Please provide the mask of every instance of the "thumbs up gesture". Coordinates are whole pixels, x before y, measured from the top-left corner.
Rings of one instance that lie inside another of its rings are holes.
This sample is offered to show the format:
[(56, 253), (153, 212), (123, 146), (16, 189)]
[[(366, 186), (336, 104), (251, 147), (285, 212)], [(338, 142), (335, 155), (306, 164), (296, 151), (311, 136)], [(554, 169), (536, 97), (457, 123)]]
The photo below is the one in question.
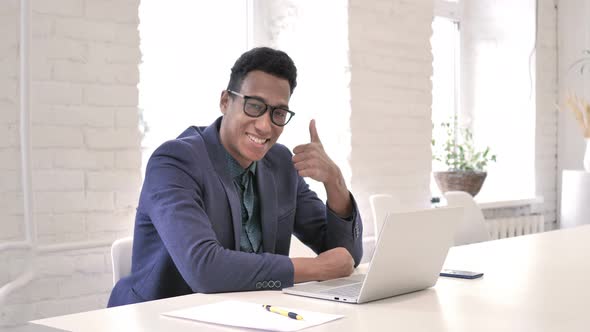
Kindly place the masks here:
[(309, 177), (325, 184), (335, 181), (341, 176), (340, 171), (336, 164), (330, 159), (324, 150), (316, 128), (315, 120), (311, 120), (309, 127), (310, 138), (311, 142), (306, 144), (299, 145), (293, 149), (294, 156), (292, 158), (294, 165), (300, 176), (305, 177)]
[(311, 142), (303, 145), (299, 145), (293, 149), (294, 156), (292, 158), (295, 168), (300, 176), (305, 177), (309, 177), (324, 184), (327, 196), (327, 204), (330, 209), (339, 216), (345, 218), (351, 216), (353, 207), (350, 194), (347, 188), (341, 172), (338, 166), (329, 158), (324, 149), (316, 129), (315, 120), (311, 120), (309, 126), (310, 138)]

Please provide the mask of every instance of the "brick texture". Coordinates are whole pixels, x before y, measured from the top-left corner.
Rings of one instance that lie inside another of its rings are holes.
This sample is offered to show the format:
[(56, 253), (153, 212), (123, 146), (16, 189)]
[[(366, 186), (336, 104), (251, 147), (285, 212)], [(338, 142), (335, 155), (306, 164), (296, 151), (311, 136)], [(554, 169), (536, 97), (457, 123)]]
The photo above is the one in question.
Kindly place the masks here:
[[(352, 145), (350, 158), (352, 189), (363, 215), (365, 235), (373, 235), (373, 222), (369, 205), (369, 196), (378, 193), (391, 193), (398, 197), (405, 206), (423, 207), (429, 204), (430, 194), (429, 186), (431, 167), (430, 140), (431, 124), (431, 91), (432, 59), (430, 42), (433, 7), (432, 1), (362, 1), (352, 0), (349, 6), (349, 34), (351, 77), (350, 88), (352, 112), (350, 122)], [(366, 248), (366, 256), (370, 257), (373, 248)]]
[[(34, 220), (38, 250), (34, 257), (25, 249), (0, 252), (0, 286), (17, 278), (30, 266), (36, 270), (33, 280), (23, 288), (10, 294), (6, 302), (0, 304), (0, 330), (16, 328), (29, 320), (104, 307), (112, 286), (109, 242), (131, 233), (141, 180), (141, 151), (138, 124), (138, 91), (140, 54), (138, 24), (138, 1), (64, 0), (31, 0), (31, 29), (31, 153)], [(0, 218), (0, 243), (25, 240), (21, 178), (19, 87), (19, 20), (20, 0), (2, 0), (0, 4)], [(87, 248), (90, 240), (105, 244), (80, 250), (78, 244)], [(52, 245), (66, 246), (66, 250), (44, 251)]]
[(536, 179), (535, 177), (537, 195), (544, 196), (543, 211), (546, 224), (545, 229), (549, 230), (556, 227), (557, 194), (557, 162), (558, 116), (556, 106), (558, 97), (557, 88), (558, 83), (557, 74), (558, 53), (557, 46), (557, 0), (540, 0), (538, 4), (539, 17), (538, 22), (538, 34), (539, 38), (536, 55), (536, 74), (537, 89), (536, 100), (537, 106), (536, 113), (535, 168)]
[[(40, 246), (100, 240), (106, 242), (130, 234), (141, 181), (140, 135), (138, 131), (138, 65), (141, 60), (138, 27), (138, 1), (92, 0), (32, 0), (32, 145), (34, 219)], [(347, 6), (347, 48), (341, 52), (348, 57), (336, 74), (349, 79), (339, 91), (350, 91), (350, 100), (343, 105), (319, 105), (318, 109), (341, 106), (347, 113), (337, 119), (319, 111), (319, 130), (328, 125), (344, 129), (331, 137), (322, 138), (341, 166), (353, 190), (365, 222), (365, 235), (373, 235), (368, 197), (373, 193), (391, 192), (408, 208), (429, 206), (431, 161), (430, 149), (432, 57), (430, 43), (433, 1), (350, 0)], [(25, 249), (0, 252), (0, 284), (16, 279), (29, 266), (36, 266), (37, 274), (28, 286), (12, 294), (0, 307), (0, 329), (12, 329), (29, 320), (104, 307), (112, 285), (109, 246), (40, 253), (32, 258)], [(18, 82), (18, 0), (2, 0), (0, 4), (0, 167), (0, 219), (0, 242), (24, 240), (23, 197), (20, 182), (15, 180), (20, 172), (19, 97)], [(541, 0), (539, 4), (539, 42), (537, 50), (537, 104), (535, 154), (537, 193), (545, 197), (545, 219), (555, 221), (556, 190), (557, 118), (553, 105), (556, 99), (556, 12), (553, 0)], [(373, 252), (372, 242), (365, 245), (366, 258)], [(315, 71), (333, 77), (323, 66)], [(268, 42), (281, 43), (276, 34)], [(291, 54), (302, 56), (301, 51), (287, 50)], [(291, 128), (293, 132), (306, 132), (303, 128)], [(291, 9), (297, 3), (286, 1)]]

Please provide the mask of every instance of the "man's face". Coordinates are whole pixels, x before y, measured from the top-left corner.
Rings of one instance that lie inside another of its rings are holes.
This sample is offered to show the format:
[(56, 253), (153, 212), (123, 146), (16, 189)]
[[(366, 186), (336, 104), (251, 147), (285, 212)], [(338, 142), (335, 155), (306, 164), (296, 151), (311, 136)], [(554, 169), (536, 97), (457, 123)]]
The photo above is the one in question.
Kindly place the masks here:
[[(220, 105), (221, 111), (224, 115), (220, 130), (220, 136), (221, 142), (230, 155), (238, 161), (242, 167), (246, 168), (254, 161), (261, 160), (283, 132), (283, 128), (273, 124), (270, 118), (270, 109), (261, 116), (256, 118), (246, 115), (243, 111), (244, 99), (224, 91), (221, 96)], [(287, 107), (290, 96), (290, 87), (288, 81), (271, 75), (261, 71), (252, 71), (247, 74), (242, 83), (240, 93), (246, 96), (258, 98), (268, 105)]]

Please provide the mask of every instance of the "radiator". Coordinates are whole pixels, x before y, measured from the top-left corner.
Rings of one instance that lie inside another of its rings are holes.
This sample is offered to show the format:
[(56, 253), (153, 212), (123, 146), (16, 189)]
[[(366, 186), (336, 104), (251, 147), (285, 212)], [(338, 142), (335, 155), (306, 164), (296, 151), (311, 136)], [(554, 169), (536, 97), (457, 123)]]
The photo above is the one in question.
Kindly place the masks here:
[(532, 215), (520, 216), (516, 217), (491, 219), (485, 219), (491, 239), (499, 239), (512, 237), (542, 232), (544, 231), (544, 216), (541, 214), (534, 214)]

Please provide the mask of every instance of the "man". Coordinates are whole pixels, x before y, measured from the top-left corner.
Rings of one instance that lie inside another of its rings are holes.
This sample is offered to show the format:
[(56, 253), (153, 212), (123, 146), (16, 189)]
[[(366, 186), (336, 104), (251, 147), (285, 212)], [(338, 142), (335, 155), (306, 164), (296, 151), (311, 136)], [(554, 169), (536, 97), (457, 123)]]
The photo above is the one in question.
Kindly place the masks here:
[[(243, 54), (234, 64), (227, 89), (221, 93), (220, 108), (223, 115), (208, 127), (190, 127), (175, 140), (166, 142), (155, 151), (149, 161), (137, 211), (134, 233), (131, 274), (118, 282), (113, 289), (108, 307), (194, 293), (204, 293), (276, 289), (291, 286), (295, 283), (313, 280), (325, 280), (350, 275), (362, 257), (362, 222), (355, 203), (344, 182), (340, 170), (324, 151), (313, 120), (309, 128), (312, 142), (295, 147), (293, 156), (286, 147), (275, 143), (294, 113), (287, 107), (296, 83), (296, 68), (286, 53), (268, 48), (255, 48)], [(288, 258), (292, 233), (319, 255), (314, 258)], [(302, 177), (310, 177), (324, 184), (327, 195), (327, 207), (308, 187)]]

